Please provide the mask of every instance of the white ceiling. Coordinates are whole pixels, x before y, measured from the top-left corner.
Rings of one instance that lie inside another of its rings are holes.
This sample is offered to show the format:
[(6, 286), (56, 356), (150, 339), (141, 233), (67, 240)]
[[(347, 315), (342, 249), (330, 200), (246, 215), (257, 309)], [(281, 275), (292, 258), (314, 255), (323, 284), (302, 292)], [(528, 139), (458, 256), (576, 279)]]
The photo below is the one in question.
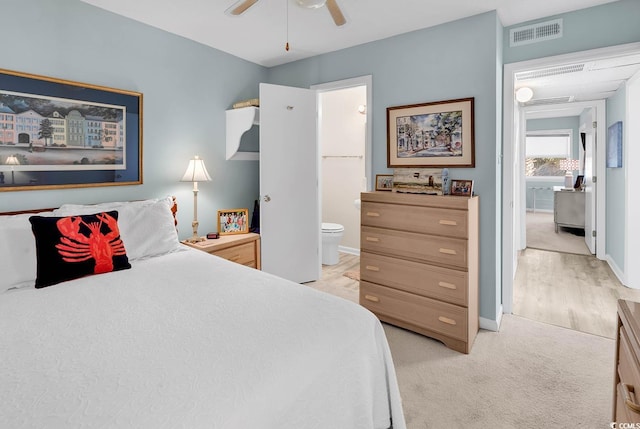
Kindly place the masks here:
[[(326, 7), (318, 9), (303, 9), (293, 0), (260, 0), (241, 16), (232, 16), (224, 13), (239, 0), (81, 0), (84, 2), (204, 44), (257, 64), (270, 67), (436, 25), (494, 10), (505, 27), (562, 13), (607, 3), (615, 0), (372, 0), (336, 0), (347, 19), (347, 24), (341, 27), (335, 26)], [(613, 94), (622, 83), (640, 69), (640, 54), (629, 57), (604, 58), (584, 63), (582, 70), (564, 74), (553, 74), (533, 79), (516, 79), (514, 87), (529, 86), (534, 90), (534, 98), (529, 104), (547, 104), (557, 97), (578, 101), (602, 99)], [(289, 51), (284, 50), (287, 40), (291, 46)], [(287, 35), (287, 8), (289, 18)]]
[[(326, 8), (314, 9), (303, 9), (292, 0), (261, 0), (241, 16), (231, 16), (223, 13), (238, 0), (81, 0), (87, 3), (207, 45), (260, 65), (269, 67), (324, 53), (333, 51), (444, 23), (496, 9), (504, 27), (527, 21), (611, 2), (615, 0), (383, 0), (336, 0), (347, 19), (347, 24), (341, 27), (335, 26)], [(287, 7), (289, 12), (288, 39), (291, 48), (289, 52), (284, 51), (287, 40)]]

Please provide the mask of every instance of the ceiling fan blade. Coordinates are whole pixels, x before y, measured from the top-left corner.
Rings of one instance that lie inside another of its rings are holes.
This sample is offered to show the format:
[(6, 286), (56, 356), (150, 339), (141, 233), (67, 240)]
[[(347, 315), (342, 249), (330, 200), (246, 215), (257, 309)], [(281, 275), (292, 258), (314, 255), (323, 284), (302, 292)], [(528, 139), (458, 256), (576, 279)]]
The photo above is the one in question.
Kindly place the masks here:
[(336, 1), (337, 0), (327, 0), (326, 5), (334, 21), (337, 26), (341, 26), (345, 24), (346, 20)]
[(243, 13), (252, 6), (258, 2), (258, 0), (245, 0), (230, 9), (228, 13), (231, 15), (240, 15)]

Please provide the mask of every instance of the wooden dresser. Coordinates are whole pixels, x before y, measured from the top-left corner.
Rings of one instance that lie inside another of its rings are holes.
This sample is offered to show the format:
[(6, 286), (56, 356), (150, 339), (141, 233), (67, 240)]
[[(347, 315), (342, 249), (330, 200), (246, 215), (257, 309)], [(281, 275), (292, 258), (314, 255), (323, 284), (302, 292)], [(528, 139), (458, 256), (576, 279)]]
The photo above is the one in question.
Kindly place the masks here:
[(616, 341), (616, 350), (613, 395), (613, 421), (619, 423), (640, 423), (640, 303), (623, 300), (618, 300), (618, 333)]
[(245, 234), (225, 235), (217, 239), (209, 239), (195, 243), (182, 242), (185, 244), (196, 249), (221, 257), (228, 260), (260, 270), (261, 268), (260, 245), (260, 234), (249, 233)]
[(383, 321), (439, 340), (452, 349), (469, 354), (478, 330), (478, 197), (436, 196), (379, 191), (361, 193), (361, 211), (360, 304), (372, 311)]

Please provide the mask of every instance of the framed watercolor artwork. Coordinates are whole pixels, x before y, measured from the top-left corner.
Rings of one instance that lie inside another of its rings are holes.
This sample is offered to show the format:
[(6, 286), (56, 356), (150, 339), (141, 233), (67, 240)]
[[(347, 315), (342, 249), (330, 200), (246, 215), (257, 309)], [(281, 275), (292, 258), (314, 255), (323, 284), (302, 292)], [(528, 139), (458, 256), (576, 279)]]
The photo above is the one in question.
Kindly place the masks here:
[(474, 138), (474, 98), (466, 98), (453, 100), (392, 107), (387, 108), (387, 166), (391, 168), (408, 167), (475, 167)]
[(142, 183), (142, 93), (0, 69), (0, 191), (15, 191), (115, 185), (133, 185)]

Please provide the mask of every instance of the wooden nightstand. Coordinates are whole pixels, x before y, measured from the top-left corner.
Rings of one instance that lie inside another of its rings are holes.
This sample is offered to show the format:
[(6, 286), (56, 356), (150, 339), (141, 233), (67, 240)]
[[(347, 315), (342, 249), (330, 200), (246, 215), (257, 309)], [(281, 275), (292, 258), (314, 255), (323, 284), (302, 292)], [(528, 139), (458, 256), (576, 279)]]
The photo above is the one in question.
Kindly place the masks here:
[(183, 241), (182, 243), (194, 248), (223, 258), (244, 265), (261, 270), (260, 243), (260, 234), (249, 233), (247, 234), (226, 235), (216, 239), (209, 239), (196, 243), (190, 243)]

